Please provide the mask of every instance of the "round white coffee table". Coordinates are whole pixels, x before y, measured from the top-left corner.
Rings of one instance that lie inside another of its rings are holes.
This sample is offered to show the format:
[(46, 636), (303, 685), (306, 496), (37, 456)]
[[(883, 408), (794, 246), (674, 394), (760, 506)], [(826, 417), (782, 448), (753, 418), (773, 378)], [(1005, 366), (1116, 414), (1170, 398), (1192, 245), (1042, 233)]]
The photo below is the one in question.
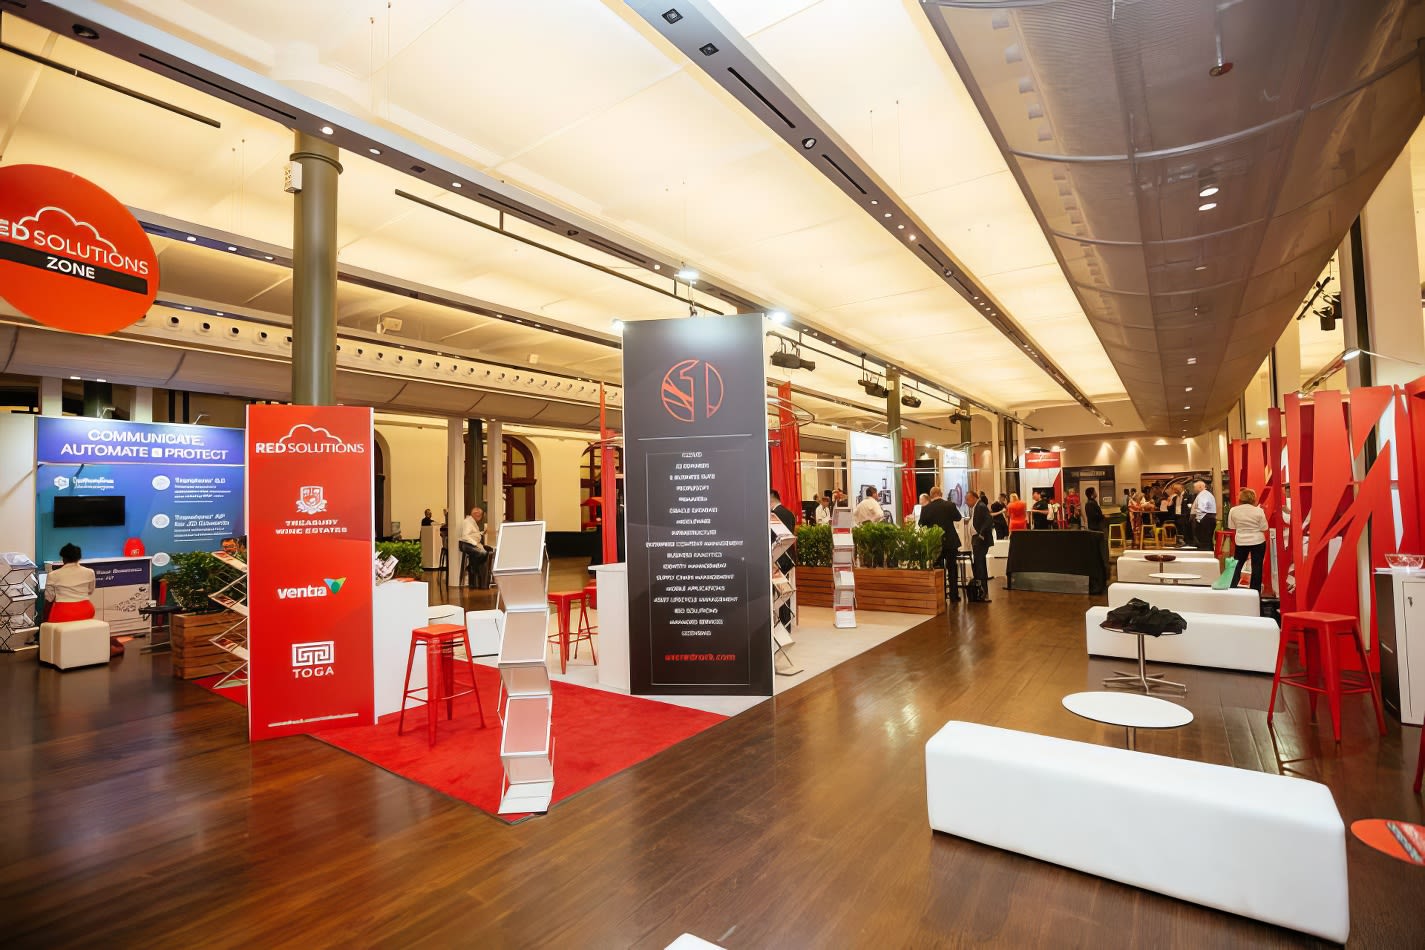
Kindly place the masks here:
[(1159, 584), (1165, 584), (1170, 578), (1175, 585), (1184, 580), (1196, 580), (1201, 579), (1202, 575), (1189, 573), (1178, 573), (1160, 572), (1151, 574), (1148, 576), (1159, 579)]
[(1136, 729), (1164, 729), (1181, 727), (1193, 722), (1193, 713), (1186, 708), (1159, 698), (1128, 693), (1100, 691), (1089, 691), (1071, 694), (1063, 698), (1062, 703), (1065, 708), (1080, 717), (1107, 724), (1121, 726), (1126, 729), (1126, 748), (1136, 749)]

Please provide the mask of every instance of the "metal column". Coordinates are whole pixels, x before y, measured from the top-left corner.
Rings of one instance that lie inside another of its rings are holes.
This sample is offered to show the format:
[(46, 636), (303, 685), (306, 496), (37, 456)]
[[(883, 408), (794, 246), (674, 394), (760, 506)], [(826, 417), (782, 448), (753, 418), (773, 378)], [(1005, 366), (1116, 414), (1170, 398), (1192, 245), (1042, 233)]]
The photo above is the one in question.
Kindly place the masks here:
[(301, 167), (301, 186), (294, 198), (293, 265), (292, 388), (293, 402), (300, 405), (333, 405), (336, 358), (337, 208), (338, 178), (342, 170), (336, 145), (298, 131), (291, 160)]

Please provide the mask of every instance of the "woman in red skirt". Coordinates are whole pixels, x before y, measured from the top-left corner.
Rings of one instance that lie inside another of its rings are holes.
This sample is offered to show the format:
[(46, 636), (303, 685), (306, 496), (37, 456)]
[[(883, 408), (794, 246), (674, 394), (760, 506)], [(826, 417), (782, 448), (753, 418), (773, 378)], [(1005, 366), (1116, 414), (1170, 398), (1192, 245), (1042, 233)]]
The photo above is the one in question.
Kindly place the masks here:
[[(46, 579), (45, 598), (50, 603), (45, 622), (56, 623), (92, 619), (95, 615), (94, 607), (89, 598), (93, 595), (96, 585), (94, 571), (79, 564), (83, 551), (76, 545), (68, 543), (60, 551), (62, 566), (50, 572)], [(124, 654), (123, 645), (115, 638), (111, 638), (111, 657)]]

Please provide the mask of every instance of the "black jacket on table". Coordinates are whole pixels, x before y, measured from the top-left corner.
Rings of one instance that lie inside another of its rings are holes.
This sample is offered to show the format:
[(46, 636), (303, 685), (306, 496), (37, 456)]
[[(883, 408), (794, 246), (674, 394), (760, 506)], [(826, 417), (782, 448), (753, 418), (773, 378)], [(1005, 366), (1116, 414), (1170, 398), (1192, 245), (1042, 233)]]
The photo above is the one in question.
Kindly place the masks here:
[(920, 526), (940, 526), (944, 532), (942, 551), (952, 556), (960, 548), (960, 540), (955, 525), (962, 520), (961, 512), (953, 502), (943, 498), (937, 498), (923, 506), (919, 522)]

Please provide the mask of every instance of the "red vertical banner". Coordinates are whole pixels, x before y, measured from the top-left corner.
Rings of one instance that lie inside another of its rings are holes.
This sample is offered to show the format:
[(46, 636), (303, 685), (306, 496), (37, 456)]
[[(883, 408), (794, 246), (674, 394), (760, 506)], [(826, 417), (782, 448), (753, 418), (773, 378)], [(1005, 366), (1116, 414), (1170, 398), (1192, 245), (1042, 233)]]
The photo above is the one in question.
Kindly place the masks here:
[[(902, 461), (901, 478), (902, 509), (898, 520), (903, 522), (905, 518), (911, 515), (918, 500), (918, 495), (916, 491), (916, 471), (915, 440), (911, 438), (901, 438), (901, 457)], [(945, 486), (945, 491), (949, 492), (949, 486)], [(965, 511), (967, 518), (969, 512)]]
[(373, 417), (368, 408), (256, 405), (247, 410), (247, 514), (249, 561), (249, 728), (252, 741), (343, 725), (365, 725), (374, 721), (373, 676)]

